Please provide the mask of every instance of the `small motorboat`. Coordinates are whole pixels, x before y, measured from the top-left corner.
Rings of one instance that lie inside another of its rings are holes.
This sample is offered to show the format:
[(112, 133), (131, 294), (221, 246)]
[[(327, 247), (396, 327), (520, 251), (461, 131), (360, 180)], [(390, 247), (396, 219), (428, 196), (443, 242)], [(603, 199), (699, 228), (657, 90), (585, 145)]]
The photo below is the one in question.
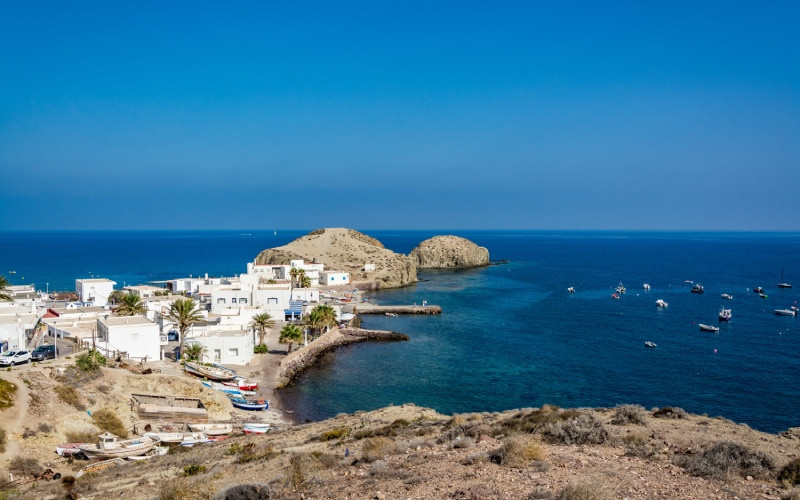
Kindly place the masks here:
[(644, 341), (644, 345), (649, 348), (653, 348), (657, 347), (657, 343), (656, 345), (655, 343), (650, 341), (646, 341), (645, 343)]
[(753, 288), (753, 292), (759, 294), (763, 294), (764, 290), (763, 287), (758, 286)]
[(271, 424), (265, 423), (245, 423), (243, 427), (243, 432), (246, 434), (264, 434), (268, 432)]
[(797, 310), (793, 309), (776, 309), (775, 311), (774, 309), (774, 314), (778, 315), (789, 316), (796, 316), (797, 314)]
[(612, 293), (611, 298), (614, 299), (618, 299), (620, 298), (618, 294), (614, 293)]
[(231, 433), (233, 429), (233, 424), (215, 423), (189, 423), (188, 426), (190, 430), (205, 433), (208, 437), (226, 435)]
[(570, 287), (567, 289), (568, 293), (575, 293), (575, 289), (574, 287)]
[(397, 313), (387, 312), (384, 314), (388, 317), (397, 317)]
[(169, 448), (165, 446), (157, 446), (145, 454), (137, 456), (131, 456), (127, 457), (128, 460), (139, 461), (146, 460), (158, 456), (162, 456), (168, 453)]
[(792, 288), (792, 285), (784, 281), (784, 276), (783, 271), (782, 269), (781, 283), (779, 283), (778, 282), (777, 287), (781, 288), (788, 289)]
[(196, 444), (209, 442), (208, 437), (202, 432), (176, 432), (172, 433), (162, 432), (145, 432), (144, 436), (161, 442), (161, 444), (174, 446), (176, 445), (192, 447)]
[(75, 455), (82, 453), (79, 447), (82, 443), (63, 443), (56, 446), (56, 451), (58, 455), (63, 457), (67, 457)]
[(230, 381), (223, 381), (222, 384), (231, 387), (235, 387), (242, 391), (254, 391), (258, 389), (259, 385), (258, 381), (251, 381), (244, 379), (246, 378), (238, 377), (234, 380)]
[(768, 295), (763, 293), (759, 293), (759, 296), (762, 298), (767, 298), (768, 296)]
[(651, 289), (651, 285), (649, 283), (645, 283), (643, 284), (643, 288), (645, 291), (649, 291)]
[(721, 298), (728, 300), (732, 300), (733, 298), (733, 296), (729, 294), (725, 293), (722, 293), (724, 294), (721, 294)]
[(659, 299), (655, 301), (655, 302), (658, 308), (666, 308), (668, 307), (668, 303), (662, 299)]
[(714, 326), (702, 324), (698, 324), (701, 331), (715, 332), (719, 332), (719, 328)]
[(228, 395), (228, 396), (231, 401), (232, 405), (236, 408), (251, 411), (260, 411), (267, 410), (269, 406), (269, 402), (263, 399), (250, 399)]
[(704, 292), (704, 287), (700, 284), (696, 284), (692, 286), (691, 292), (694, 293), (703, 294)]
[(85, 443), (80, 445), (79, 448), (89, 459), (101, 459), (124, 458), (131, 456), (138, 456), (146, 453), (159, 444), (158, 440), (145, 436), (138, 438), (126, 440), (118, 440), (118, 436), (105, 432), (98, 437), (99, 443)]
[(615, 292), (619, 294), (623, 294), (626, 293), (626, 288), (621, 281), (617, 287), (616, 286)]
[(183, 365), (185, 371), (194, 375), (216, 381), (224, 381), (236, 379), (236, 374), (234, 371), (219, 365), (215, 365), (209, 366), (198, 363), (191, 362), (187, 362)]
[(730, 321), (732, 317), (732, 314), (731, 309), (727, 309), (723, 307), (723, 308), (720, 309), (719, 314), (719, 321)]
[(254, 391), (242, 390), (238, 388), (229, 386), (218, 382), (201, 380), (203, 386), (229, 394), (241, 397), (248, 396), (253, 396), (257, 393)]

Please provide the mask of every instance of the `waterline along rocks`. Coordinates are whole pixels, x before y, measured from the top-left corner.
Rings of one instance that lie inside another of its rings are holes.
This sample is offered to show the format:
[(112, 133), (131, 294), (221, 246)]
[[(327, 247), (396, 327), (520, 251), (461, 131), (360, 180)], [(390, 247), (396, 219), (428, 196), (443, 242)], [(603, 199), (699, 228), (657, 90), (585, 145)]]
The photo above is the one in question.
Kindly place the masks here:
[(442, 235), (428, 239), (419, 244), (409, 255), (419, 269), (461, 269), (479, 267), (489, 265), (489, 250), (479, 246), (467, 239), (451, 235)]

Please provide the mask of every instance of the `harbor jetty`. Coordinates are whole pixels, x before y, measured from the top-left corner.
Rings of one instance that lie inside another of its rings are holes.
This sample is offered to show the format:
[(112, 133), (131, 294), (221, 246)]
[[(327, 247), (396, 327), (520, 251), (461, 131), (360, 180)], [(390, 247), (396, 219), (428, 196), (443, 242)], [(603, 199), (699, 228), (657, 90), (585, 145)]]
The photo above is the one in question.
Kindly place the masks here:
[(381, 330), (371, 330), (356, 328), (334, 328), (323, 334), (313, 342), (289, 354), (281, 361), (279, 375), (282, 385), (288, 384), (301, 372), (314, 364), (321, 355), (328, 351), (344, 345), (366, 341), (402, 341), (411, 339), (407, 334)]
[(441, 306), (435, 305), (379, 305), (368, 303), (359, 303), (353, 305), (353, 312), (361, 315), (368, 314), (441, 314), (442, 310)]

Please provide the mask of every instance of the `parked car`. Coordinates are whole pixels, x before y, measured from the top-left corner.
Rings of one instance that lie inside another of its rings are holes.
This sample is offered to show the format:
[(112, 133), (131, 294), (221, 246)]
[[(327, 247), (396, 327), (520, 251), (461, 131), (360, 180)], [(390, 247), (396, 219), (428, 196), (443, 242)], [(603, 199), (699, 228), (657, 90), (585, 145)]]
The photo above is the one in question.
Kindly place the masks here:
[(31, 353), (26, 350), (15, 350), (13, 351), (8, 351), (0, 355), (0, 366), (12, 366), (30, 361), (31, 357)]
[(46, 359), (54, 359), (56, 356), (56, 345), (41, 345), (32, 351), (31, 356), (31, 361), (42, 361)]
[(168, 332), (167, 336), (167, 340), (171, 342), (174, 341), (178, 341), (179, 333), (179, 332), (175, 330), (172, 330)]

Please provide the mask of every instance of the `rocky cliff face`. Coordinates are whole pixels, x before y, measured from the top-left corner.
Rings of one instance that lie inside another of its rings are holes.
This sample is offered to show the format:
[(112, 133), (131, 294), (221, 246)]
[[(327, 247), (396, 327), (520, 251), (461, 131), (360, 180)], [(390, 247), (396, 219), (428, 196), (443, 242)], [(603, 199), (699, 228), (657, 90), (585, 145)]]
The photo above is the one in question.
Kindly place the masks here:
[[(327, 228), (316, 230), (283, 246), (262, 251), (255, 259), (255, 264), (288, 264), (291, 259), (303, 259), (309, 262), (313, 260), (324, 263), (327, 270), (346, 271), (350, 273), (352, 285), (363, 289), (394, 288), (404, 286), (417, 281), (416, 265), (409, 257), (386, 249), (381, 242), (369, 236), (354, 230), (345, 228)], [(365, 271), (365, 264), (375, 264), (375, 270)]]
[(419, 269), (457, 269), (484, 266), (489, 264), (489, 251), (464, 238), (450, 235), (437, 236), (424, 241), (411, 252), (409, 256)]

